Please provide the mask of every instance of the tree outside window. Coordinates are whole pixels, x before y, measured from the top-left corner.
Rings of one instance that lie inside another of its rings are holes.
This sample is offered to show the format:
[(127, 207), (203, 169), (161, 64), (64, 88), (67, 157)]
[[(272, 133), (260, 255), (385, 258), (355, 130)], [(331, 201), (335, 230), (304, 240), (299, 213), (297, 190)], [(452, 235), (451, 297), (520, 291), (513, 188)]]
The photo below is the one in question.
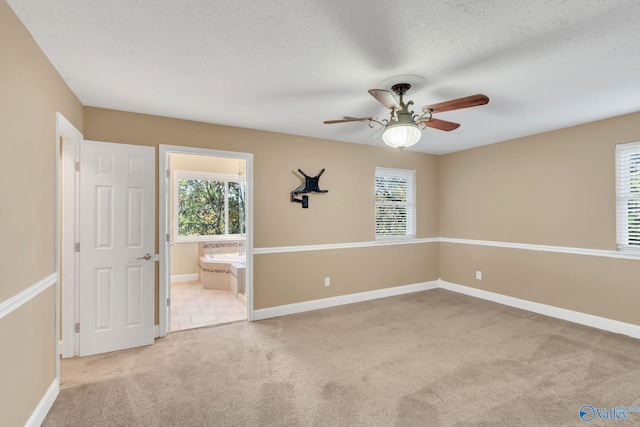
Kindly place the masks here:
[(245, 234), (245, 217), (244, 183), (239, 176), (227, 175), (181, 172), (177, 171), (175, 180), (176, 196), (175, 216), (177, 235), (177, 241), (205, 240), (212, 237)]

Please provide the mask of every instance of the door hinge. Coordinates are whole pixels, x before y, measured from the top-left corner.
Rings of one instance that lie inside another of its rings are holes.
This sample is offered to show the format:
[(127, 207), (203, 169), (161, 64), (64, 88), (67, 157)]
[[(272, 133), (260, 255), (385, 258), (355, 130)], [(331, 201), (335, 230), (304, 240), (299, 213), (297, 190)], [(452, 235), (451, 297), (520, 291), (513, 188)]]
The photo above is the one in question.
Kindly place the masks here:
[(75, 252), (80, 252), (80, 242), (76, 242), (75, 245)]
[(80, 162), (75, 162), (75, 170), (76, 172), (80, 172)]
[(168, 232), (166, 235), (166, 242), (170, 242), (170, 235)]
[(75, 325), (75, 332), (78, 333), (80, 332), (80, 325), (81, 324), (77, 323)]
[(168, 298), (167, 299), (167, 305), (169, 308), (170, 304), (170, 300), (172, 299)]
[(170, 178), (170, 171), (168, 168), (166, 171), (166, 177), (169, 178)]

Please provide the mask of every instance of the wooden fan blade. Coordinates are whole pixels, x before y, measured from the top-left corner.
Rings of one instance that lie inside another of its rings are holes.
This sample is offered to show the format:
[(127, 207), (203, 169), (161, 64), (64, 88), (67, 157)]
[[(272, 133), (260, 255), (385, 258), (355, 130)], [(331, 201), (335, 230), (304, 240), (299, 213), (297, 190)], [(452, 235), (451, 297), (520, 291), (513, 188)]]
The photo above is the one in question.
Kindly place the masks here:
[(436, 104), (430, 105), (423, 107), (423, 112), (429, 110), (433, 113), (437, 113), (454, 110), (472, 107), (486, 104), (489, 102), (489, 98), (485, 95), (481, 94), (474, 95), (457, 99), (443, 102)]
[(425, 126), (445, 131), (451, 131), (457, 129), (460, 125), (460, 124), (448, 121), (441, 120), (432, 118), (428, 121), (423, 122)]
[(324, 121), (323, 123), (326, 124), (331, 124), (348, 122), (361, 121), (367, 121), (376, 120), (376, 117), (363, 117), (359, 118), (351, 117), (346, 117), (342, 119)]
[(371, 89), (367, 91), (379, 102), (388, 109), (401, 110), (402, 108), (397, 101), (391, 92), (386, 90), (378, 89)]

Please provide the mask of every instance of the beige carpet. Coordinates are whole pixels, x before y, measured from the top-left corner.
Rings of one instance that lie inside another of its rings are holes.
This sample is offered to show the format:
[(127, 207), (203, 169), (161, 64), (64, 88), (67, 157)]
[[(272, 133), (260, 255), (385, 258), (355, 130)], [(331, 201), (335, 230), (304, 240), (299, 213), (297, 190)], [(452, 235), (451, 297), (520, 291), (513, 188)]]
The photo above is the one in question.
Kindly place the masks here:
[[(45, 421), (44, 426), (463, 426), (541, 426), (586, 425), (579, 413), (584, 404), (600, 409), (640, 406), (640, 340), (585, 327), (439, 289), (252, 323), (245, 322), (172, 333), (152, 346), (96, 356), (63, 360), (61, 365), (62, 391)], [(589, 425), (620, 425), (618, 420), (595, 418)], [(640, 413), (631, 412), (624, 425), (640, 425)]]

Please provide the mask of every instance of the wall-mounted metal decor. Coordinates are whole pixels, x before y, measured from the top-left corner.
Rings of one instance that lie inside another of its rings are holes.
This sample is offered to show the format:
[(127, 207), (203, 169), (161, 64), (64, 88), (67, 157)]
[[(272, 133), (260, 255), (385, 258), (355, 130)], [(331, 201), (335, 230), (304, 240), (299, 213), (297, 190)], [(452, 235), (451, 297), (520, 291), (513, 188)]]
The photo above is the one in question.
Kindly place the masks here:
[(292, 191), (291, 196), (291, 201), (301, 203), (303, 208), (308, 208), (308, 196), (304, 195), (301, 199), (295, 197), (300, 194), (313, 192), (320, 193), (327, 193), (329, 190), (319, 190), (319, 180), (320, 176), (324, 173), (325, 169), (323, 168), (316, 176), (312, 177), (308, 176), (300, 169), (297, 171), (305, 177), (305, 182), (294, 190)]

